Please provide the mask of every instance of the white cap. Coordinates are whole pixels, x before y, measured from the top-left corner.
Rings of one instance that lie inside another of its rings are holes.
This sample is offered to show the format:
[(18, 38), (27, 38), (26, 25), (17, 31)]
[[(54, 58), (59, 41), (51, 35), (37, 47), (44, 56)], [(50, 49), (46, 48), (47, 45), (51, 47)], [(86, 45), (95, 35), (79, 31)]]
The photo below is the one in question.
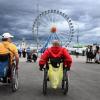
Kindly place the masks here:
[(60, 41), (58, 40), (53, 40), (52, 42), (53, 46), (60, 46)]
[(9, 33), (3, 33), (2, 38), (13, 38), (15, 36), (13, 36)]

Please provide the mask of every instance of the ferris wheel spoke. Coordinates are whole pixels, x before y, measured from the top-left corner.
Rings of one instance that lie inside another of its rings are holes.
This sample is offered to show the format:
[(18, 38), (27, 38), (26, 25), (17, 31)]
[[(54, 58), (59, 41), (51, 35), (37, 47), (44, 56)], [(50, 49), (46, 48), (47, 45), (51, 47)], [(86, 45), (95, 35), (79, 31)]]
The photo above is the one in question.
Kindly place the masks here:
[(39, 27), (39, 30), (48, 30), (49, 32), (50, 28), (44, 25), (43, 25)]
[(47, 25), (43, 23), (40, 23), (42, 24), (38, 26), (41, 27), (42, 26), (43, 27), (47, 27)]
[(38, 25), (38, 28), (42, 26), (43, 27), (47, 27), (47, 25), (46, 24), (42, 22), (41, 25)]
[(49, 23), (47, 18), (43, 17), (40, 19), (40, 23), (45, 25), (47, 26), (51, 23)]
[(52, 14), (52, 21), (55, 25), (57, 21), (55, 14)]
[(43, 25), (38, 28), (41, 30), (43, 29), (44, 30), (50, 30), (50, 28), (46, 27), (48, 26)]
[(53, 24), (53, 14), (51, 12), (51, 21)]
[(48, 21), (48, 22), (50, 26), (52, 22), (50, 16), (48, 15), (50, 14), (46, 15), (46, 17)]
[(58, 16), (54, 15), (54, 22), (57, 23), (60, 21), (59, 17), (60, 19), (60, 15), (56, 15)]
[(42, 17), (42, 20), (46, 20), (44, 21), (49, 25), (50, 24), (49, 17), (48, 19), (47, 15), (46, 15)]
[(48, 17), (51, 24), (52, 22), (52, 16), (49, 14)]
[[(38, 32), (47, 31), (49, 31), (49, 29), (42, 25), (42, 27), (38, 27)], [(35, 28), (34, 31), (35, 34), (35, 31), (37, 35), (37, 28)], [(44, 29), (45, 29), (45, 30), (44, 31)]]
[(57, 32), (58, 34), (65, 35), (65, 36), (71, 34), (69, 32), (65, 31), (61, 31)]
[(58, 17), (59, 18), (58, 14), (57, 17), (55, 14), (54, 19), (55, 17), (55, 22), (58, 23), (59, 21)]
[(46, 22), (43, 18), (40, 20), (40, 24), (45, 25), (46, 27), (50, 24), (47, 23), (47, 20)]
[(38, 27), (45, 26), (43, 27), (47, 27), (47, 25), (45, 23), (41, 22), (39, 22)]
[(59, 34), (59, 38), (63, 39), (61, 40), (66, 39), (67, 40), (69, 36), (70, 35), (65, 35)]
[(51, 22), (49, 21), (50, 20), (45, 17), (43, 17), (43, 18), (48, 25), (49, 26)]
[(59, 33), (58, 34), (58, 35), (67, 36), (71, 35), (67, 33), (61, 33), (63, 32)]
[(52, 16), (52, 20), (50, 16), (51, 15), (47, 15), (47, 17), (49, 21), (50, 25), (52, 23), (56, 24), (57, 20), (56, 22), (56, 18), (54, 18), (55, 14)]
[[(43, 32), (45, 33), (43, 34), (47, 33), (45, 34), (48, 35), (48, 30), (39, 30), (39, 32)], [(42, 34), (43, 33), (41, 33), (41, 34)]]
[(47, 21), (48, 25), (52, 24), (51, 23), (51, 22), (48, 16), (47, 15), (44, 17)]
[(56, 24), (55, 20), (55, 16), (52, 12), (52, 23), (55, 24)]
[(60, 40), (64, 41), (69, 39), (67, 37), (59, 36)]

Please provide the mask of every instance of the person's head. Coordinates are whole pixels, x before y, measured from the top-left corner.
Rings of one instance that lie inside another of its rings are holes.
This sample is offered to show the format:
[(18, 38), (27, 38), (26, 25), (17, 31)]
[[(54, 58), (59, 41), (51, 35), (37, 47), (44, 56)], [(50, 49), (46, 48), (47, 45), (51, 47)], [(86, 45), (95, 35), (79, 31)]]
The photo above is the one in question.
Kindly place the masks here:
[(3, 33), (2, 37), (2, 41), (5, 41), (12, 42), (11, 38), (15, 37), (13, 36), (9, 33)]
[(60, 46), (60, 41), (58, 40), (53, 40), (52, 43), (53, 46)]

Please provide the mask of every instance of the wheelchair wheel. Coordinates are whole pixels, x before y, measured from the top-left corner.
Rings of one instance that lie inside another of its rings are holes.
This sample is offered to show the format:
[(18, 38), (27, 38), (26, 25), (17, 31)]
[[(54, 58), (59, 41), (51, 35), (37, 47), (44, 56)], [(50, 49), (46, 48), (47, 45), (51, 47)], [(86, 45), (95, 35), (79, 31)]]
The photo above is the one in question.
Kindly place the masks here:
[(47, 70), (48, 69), (44, 68), (44, 73), (43, 86), (43, 94), (46, 95), (47, 93)]
[(67, 72), (64, 68), (63, 76), (62, 85), (63, 94), (66, 95), (68, 92), (68, 79)]
[(18, 70), (17, 72), (16, 68), (14, 63), (12, 66), (12, 81), (11, 85), (13, 93), (14, 92), (16, 92), (18, 88)]

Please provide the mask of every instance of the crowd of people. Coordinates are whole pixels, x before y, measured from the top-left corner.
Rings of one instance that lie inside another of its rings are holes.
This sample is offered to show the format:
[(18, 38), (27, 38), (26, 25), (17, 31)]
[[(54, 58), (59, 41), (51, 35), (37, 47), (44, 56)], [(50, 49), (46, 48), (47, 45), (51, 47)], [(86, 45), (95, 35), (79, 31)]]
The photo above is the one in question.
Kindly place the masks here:
[[(100, 63), (100, 47), (99, 46), (95, 46), (95, 49), (94, 46), (90, 45), (87, 45), (89, 46), (85, 49), (87, 50), (83, 50), (81, 55), (84, 56), (86, 56), (86, 62), (91, 62)], [(37, 55), (36, 50), (31, 50), (29, 46), (28, 48), (24, 49), (26, 48), (20, 49), (18, 49), (18, 53), (20, 58), (23, 57), (23, 58), (27, 58), (28, 63), (29, 62), (33, 62), (32, 61), (36, 62), (37, 58)], [(76, 49), (75, 54), (78, 59), (79, 54), (80, 55), (78, 51)]]
[(92, 62), (93, 59), (95, 63), (100, 63), (100, 47), (99, 46), (95, 46), (95, 49), (93, 46), (89, 45), (86, 49), (86, 62)]
[(36, 50), (31, 50), (29, 46), (28, 48), (24, 49), (26, 48), (21, 49), (23, 48), (18, 49), (18, 53), (20, 58), (23, 57), (23, 58), (27, 58), (27, 62), (32, 62), (32, 61), (36, 62), (37, 58)]

